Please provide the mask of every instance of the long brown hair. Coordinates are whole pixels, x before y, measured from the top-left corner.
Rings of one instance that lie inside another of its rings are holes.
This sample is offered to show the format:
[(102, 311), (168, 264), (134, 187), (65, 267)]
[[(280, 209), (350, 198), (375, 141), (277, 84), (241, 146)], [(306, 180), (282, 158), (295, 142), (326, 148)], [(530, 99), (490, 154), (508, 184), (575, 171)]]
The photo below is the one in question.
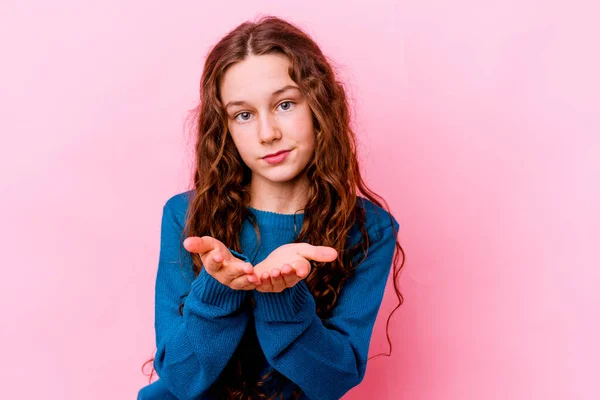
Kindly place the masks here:
[[(305, 282), (315, 299), (317, 315), (322, 319), (328, 318), (346, 281), (353, 276), (353, 272), (366, 256), (370, 241), (365, 226), (365, 212), (357, 198), (361, 194), (383, 209), (382, 201), (392, 218), (387, 202), (367, 187), (360, 174), (357, 156), (355, 135), (350, 125), (350, 109), (343, 85), (336, 78), (334, 71), (316, 43), (298, 27), (277, 17), (265, 16), (254, 22), (244, 22), (226, 35), (212, 48), (207, 56), (201, 80), (199, 105), (195, 112), (197, 124), (196, 162), (193, 183), (195, 194), (190, 202), (183, 236), (213, 236), (240, 253), (240, 233), (243, 222), (248, 217), (261, 241), (256, 221), (249, 209), (251, 171), (243, 162), (228, 131), (227, 117), (220, 99), (219, 85), (227, 68), (251, 55), (284, 54), (290, 61), (289, 75), (300, 88), (311, 107), (316, 136), (315, 154), (305, 169), (309, 184), (307, 205), (303, 208), (305, 217), (298, 237), (295, 241), (338, 248), (338, 259), (330, 263), (311, 262), (313, 267)], [(217, 398), (240, 399), (269, 398), (261, 389), (270, 378), (276, 377), (276, 382), (282, 383), (286, 378), (275, 370), (258, 380), (251, 378), (255, 368), (252, 351), (241, 343), (212, 388)], [(396, 238), (396, 250), (393, 262), (393, 283), (398, 302), (386, 321), (386, 336), (391, 352), (392, 346), (388, 330), (391, 317), (404, 301), (399, 288), (398, 278), (405, 259), (403, 250)], [(354, 225), (359, 229), (363, 240), (348, 249), (349, 232)], [(202, 268), (202, 262), (198, 254), (191, 254), (196, 277)], [(401, 265), (397, 265), (399, 253), (403, 255)], [(356, 255), (364, 255), (360, 261)], [(182, 314), (183, 301), (179, 307)]]

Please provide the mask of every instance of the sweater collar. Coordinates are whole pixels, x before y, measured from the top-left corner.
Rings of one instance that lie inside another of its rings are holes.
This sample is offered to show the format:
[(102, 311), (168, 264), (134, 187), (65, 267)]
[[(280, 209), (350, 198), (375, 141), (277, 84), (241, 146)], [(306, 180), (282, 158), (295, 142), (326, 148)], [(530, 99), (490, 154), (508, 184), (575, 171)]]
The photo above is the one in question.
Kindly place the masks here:
[(288, 214), (276, 213), (274, 212), (256, 209), (249, 206), (249, 210), (255, 215), (257, 221), (260, 226), (270, 227), (300, 231), (304, 218), (304, 213)]

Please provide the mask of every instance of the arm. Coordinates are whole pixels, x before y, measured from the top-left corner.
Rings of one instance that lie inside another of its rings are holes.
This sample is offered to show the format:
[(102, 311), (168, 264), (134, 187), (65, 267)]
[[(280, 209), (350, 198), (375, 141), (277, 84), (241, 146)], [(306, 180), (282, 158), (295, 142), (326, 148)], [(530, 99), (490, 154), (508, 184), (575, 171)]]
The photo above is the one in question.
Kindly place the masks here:
[[(370, 246), (367, 259), (356, 269), (354, 277), (345, 283), (331, 317), (324, 325), (316, 313), (315, 302), (304, 280), (279, 293), (268, 293), (254, 292), (257, 335), (262, 348), (270, 364), (296, 384), (312, 399), (339, 399), (349, 390), (361, 382), (365, 374), (371, 334), (382, 300), (394, 253), (396, 240), (391, 225), (378, 232)], [(394, 221), (396, 229), (400, 226)]]
[[(154, 363), (155, 368), (160, 378), (171, 392), (179, 399), (194, 399), (209, 388), (223, 370), (239, 343), (246, 328), (249, 317), (248, 312), (241, 306), (248, 294), (248, 291), (234, 290), (216, 280), (203, 269), (198, 277), (194, 279), (191, 256), (182, 246), (182, 236), (183, 225), (182, 216), (178, 216), (177, 210), (182, 208), (178, 198), (171, 198), (164, 207), (161, 228), (161, 244), (156, 284), (155, 311), (155, 325), (157, 350)], [(179, 312), (179, 305), (186, 293), (182, 316)], [(245, 258), (242, 254), (232, 252), (236, 257)]]

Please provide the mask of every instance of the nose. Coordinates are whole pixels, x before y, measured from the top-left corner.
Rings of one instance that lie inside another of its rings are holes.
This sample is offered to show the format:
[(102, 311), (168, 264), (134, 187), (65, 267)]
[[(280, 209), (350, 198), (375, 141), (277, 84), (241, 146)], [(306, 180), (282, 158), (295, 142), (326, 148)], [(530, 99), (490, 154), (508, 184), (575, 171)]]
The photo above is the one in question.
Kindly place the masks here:
[(273, 141), (281, 138), (281, 132), (276, 118), (269, 114), (263, 114), (263, 117), (258, 119), (260, 119), (258, 136), (260, 141), (263, 143), (270, 143)]

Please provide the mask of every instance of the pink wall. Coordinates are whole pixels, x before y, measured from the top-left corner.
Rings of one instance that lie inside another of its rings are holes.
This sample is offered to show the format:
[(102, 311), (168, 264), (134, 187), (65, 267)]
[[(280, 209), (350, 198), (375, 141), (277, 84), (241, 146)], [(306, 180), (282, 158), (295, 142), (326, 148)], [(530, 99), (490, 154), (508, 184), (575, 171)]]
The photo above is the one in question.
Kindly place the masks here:
[[(591, 295), (600, 278), (598, 255), (600, 157), (598, 7), (585, 2), (439, 0), (431, 1), (323, 2), (229, 1), (227, 7), (198, 1), (107, 1), (86, 5), (77, 0), (19, 1), (0, 3), (0, 128), (3, 145), (0, 159), (3, 274), (0, 290), (3, 398), (36, 399), (132, 399), (146, 380), (139, 367), (154, 352), (153, 301), (161, 207), (169, 196), (186, 188), (190, 153), (184, 117), (195, 104), (202, 63), (209, 46), (237, 24), (260, 13), (274, 13), (304, 26), (339, 65), (357, 106), (357, 124), (364, 170), (371, 186), (388, 200), (401, 226), (401, 240), (408, 256), (401, 286), (407, 301), (392, 322), (393, 357), (372, 359), (364, 383), (349, 393), (346, 399), (598, 399), (597, 374), (600, 356), (598, 300)], [(371, 355), (387, 350), (384, 322), (395, 301), (389, 289), (372, 340)]]

